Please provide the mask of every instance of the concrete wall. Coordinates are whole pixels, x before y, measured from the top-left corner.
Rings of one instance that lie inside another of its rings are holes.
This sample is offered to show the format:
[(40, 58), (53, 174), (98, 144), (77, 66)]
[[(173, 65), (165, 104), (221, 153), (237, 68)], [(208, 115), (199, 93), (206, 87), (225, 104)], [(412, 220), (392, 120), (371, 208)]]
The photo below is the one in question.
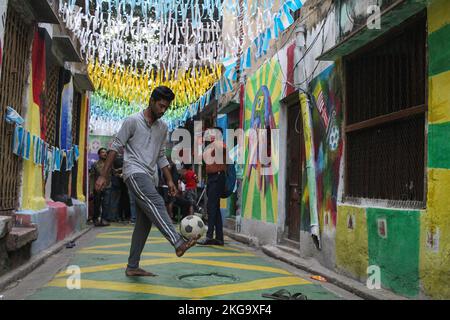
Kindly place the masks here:
[(257, 239), (259, 245), (273, 244), (277, 242), (277, 224), (269, 223), (252, 219), (247, 219), (242, 219), (241, 232), (244, 234)]
[(429, 78), (429, 102), (428, 125), (428, 178), (427, 211), (418, 217), (420, 226), (420, 242), (419, 267), (420, 283), (424, 293), (434, 298), (450, 299), (450, 199), (448, 195), (450, 188), (450, 1), (438, 0), (432, 2), (428, 9), (428, 18)]
[(81, 231), (86, 227), (87, 208), (85, 203), (75, 200), (73, 207), (67, 207), (64, 203), (47, 201), (47, 208), (42, 210), (36, 211), (29, 210), (16, 212), (16, 223), (22, 226), (29, 226), (32, 224), (36, 225), (38, 230), (38, 239), (32, 242), (31, 247), (31, 255), (35, 255), (48, 248), (54, 244), (65, 239), (74, 233)]

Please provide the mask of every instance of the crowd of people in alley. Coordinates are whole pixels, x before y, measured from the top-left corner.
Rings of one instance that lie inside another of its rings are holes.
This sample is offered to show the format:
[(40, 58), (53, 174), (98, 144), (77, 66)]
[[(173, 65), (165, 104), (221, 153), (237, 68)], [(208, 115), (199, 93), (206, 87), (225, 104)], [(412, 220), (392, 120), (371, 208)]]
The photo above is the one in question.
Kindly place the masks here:
[[(128, 188), (123, 178), (123, 156), (119, 154), (114, 161), (113, 167), (105, 188), (100, 192), (95, 191), (93, 187), (97, 178), (101, 175), (108, 153), (107, 148), (100, 148), (98, 151), (98, 160), (90, 167), (90, 185), (92, 190), (90, 190), (90, 211), (88, 223), (93, 224), (98, 227), (105, 226), (109, 226), (111, 222), (119, 222), (134, 225), (136, 221), (136, 202), (135, 195)], [(170, 196), (164, 176), (159, 168), (156, 184), (157, 188), (165, 203), (167, 211), (173, 222), (177, 222), (185, 216), (194, 214), (197, 207), (198, 195), (197, 191), (199, 180), (191, 164), (183, 164), (177, 165), (169, 158), (170, 168), (173, 179), (177, 186), (177, 196)]]

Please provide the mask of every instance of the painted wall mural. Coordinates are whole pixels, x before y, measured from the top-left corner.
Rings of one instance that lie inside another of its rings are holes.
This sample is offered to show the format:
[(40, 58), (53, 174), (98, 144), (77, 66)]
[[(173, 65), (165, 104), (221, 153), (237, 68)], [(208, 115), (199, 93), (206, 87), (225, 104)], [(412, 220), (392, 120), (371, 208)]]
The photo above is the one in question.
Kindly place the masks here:
[[(310, 97), (310, 109), (312, 125), (312, 154), (314, 155), (314, 165), (315, 183), (308, 183), (308, 172), (306, 163), (302, 163), (303, 191), (301, 206), (301, 212), (302, 216), (301, 227), (303, 231), (310, 232), (311, 220), (311, 206), (310, 201), (315, 201), (319, 218), (322, 223), (320, 225), (322, 231), (324, 227), (333, 229), (336, 227), (337, 211), (337, 196), (339, 184), (339, 172), (343, 148), (342, 141), (341, 126), (342, 128), (341, 83), (339, 78), (340, 70), (340, 65), (332, 65), (324, 71), (309, 84), (309, 90), (312, 94)], [(305, 142), (305, 146), (311, 144)], [(317, 189), (311, 192), (313, 187)]]
[(74, 92), (73, 83), (73, 79), (69, 72), (64, 72), (64, 77), (62, 77), (64, 82), (61, 95), (61, 104), (60, 127), (60, 133), (59, 137), (60, 145), (61, 149), (70, 149), (72, 145), (72, 120), (73, 100)]
[[(43, 125), (41, 107), (42, 105), (41, 96), (45, 86), (46, 71), (45, 68), (45, 38), (37, 31), (35, 31), (32, 47), (32, 56), (30, 78), (30, 84), (28, 98), (28, 107), (25, 121), (27, 130), (33, 135), (38, 137), (42, 137), (42, 128), (46, 126)], [(21, 209), (27, 209), (38, 210), (46, 207), (44, 185), (43, 169), (35, 165), (33, 161), (24, 161), (24, 168), (22, 192), (22, 202)]]
[[(248, 79), (246, 86), (246, 90), (244, 124), (244, 130), (252, 129), (278, 129), (279, 119), (280, 100), (282, 95), (281, 70), (280, 65), (276, 58), (273, 58), (254, 73), (252, 77)], [(278, 195), (278, 172), (268, 175), (262, 173), (266, 168), (262, 165), (258, 156), (259, 150), (262, 146), (257, 143), (249, 144), (249, 136), (245, 137), (245, 159), (243, 189), (242, 205), (245, 218), (257, 220), (270, 223), (277, 223), (278, 217), (277, 201)], [(272, 162), (273, 167), (278, 167), (278, 138), (275, 134), (274, 136), (266, 139), (270, 140), (268, 154)]]
[(86, 151), (87, 147), (87, 134), (88, 130), (89, 114), (89, 95), (83, 94), (82, 99), (81, 105), (80, 120), (80, 136), (79, 140), (80, 152), (79, 157), (80, 161), (77, 162), (78, 169), (77, 172), (77, 195), (79, 200), (83, 202), (86, 200), (84, 194), (86, 194), (86, 181), (87, 177), (86, 175), (87, 153)]

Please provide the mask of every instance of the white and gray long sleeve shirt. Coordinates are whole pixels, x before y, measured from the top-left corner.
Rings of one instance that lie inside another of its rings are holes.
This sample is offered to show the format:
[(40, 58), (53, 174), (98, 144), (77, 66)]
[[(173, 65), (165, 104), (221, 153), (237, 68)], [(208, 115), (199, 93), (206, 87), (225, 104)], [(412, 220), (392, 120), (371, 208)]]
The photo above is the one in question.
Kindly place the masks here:
[(132, 174), (139, 173), (144, 173), (150, 175), (154, 180), (157, 174), (156, 165), (161, 169), (169, 165), (168, 161), (165, 154), (166, 150), (166, 142), (168, 131), (168, 126), (163, 120), (159, 119), (150, 126), (146, 120), (143, 111), (125, 118), (123, 125), (114, 139), (110, 149), (119, 152), (120, 148), (124, 147), (124, 161), (123, 170), (124, 180), (128, 179)]

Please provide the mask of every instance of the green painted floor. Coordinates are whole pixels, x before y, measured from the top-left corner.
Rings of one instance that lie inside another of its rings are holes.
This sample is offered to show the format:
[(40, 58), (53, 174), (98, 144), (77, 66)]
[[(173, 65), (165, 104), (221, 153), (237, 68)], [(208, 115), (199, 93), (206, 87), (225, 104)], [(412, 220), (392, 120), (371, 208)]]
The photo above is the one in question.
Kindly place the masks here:
[(52, 281), (42, 288), (38, 289), (29, 299), (50, 300), (62, 299), (67, 300), (75, 299), (94, 300), (114, 299), (127, 300), (152, 299), (198, 299), (257, 300), (264, 299), (261, 293), (273, 293), (281, 289), (286, 289), (292, 293), (302, 292), (311, 300), (318, 299), (336, 300), (340, 298), (318, 284), (313, 284), (307, 279), (303, 279), (256, 255), (239, 247), (233, 240), (227, 238), (225, 247), (209, 246), (197, 246), (191, 249), (181, 258), (177, 258), (172, 247), (155, 228), (151, 233), (141, 259), (141, 267), (158, 275), (157, 277), (128, 278), (124, 273), (129, 251), (132, 227), (115, 225), (104, 229), (96, 236), (95, 240), (86, 247), (79, 249), (70, 263), (80, 268), (81, 289), (69, 289), (67, 285), (74, 284), (73, 277), (64, 271), (56, 275)]

